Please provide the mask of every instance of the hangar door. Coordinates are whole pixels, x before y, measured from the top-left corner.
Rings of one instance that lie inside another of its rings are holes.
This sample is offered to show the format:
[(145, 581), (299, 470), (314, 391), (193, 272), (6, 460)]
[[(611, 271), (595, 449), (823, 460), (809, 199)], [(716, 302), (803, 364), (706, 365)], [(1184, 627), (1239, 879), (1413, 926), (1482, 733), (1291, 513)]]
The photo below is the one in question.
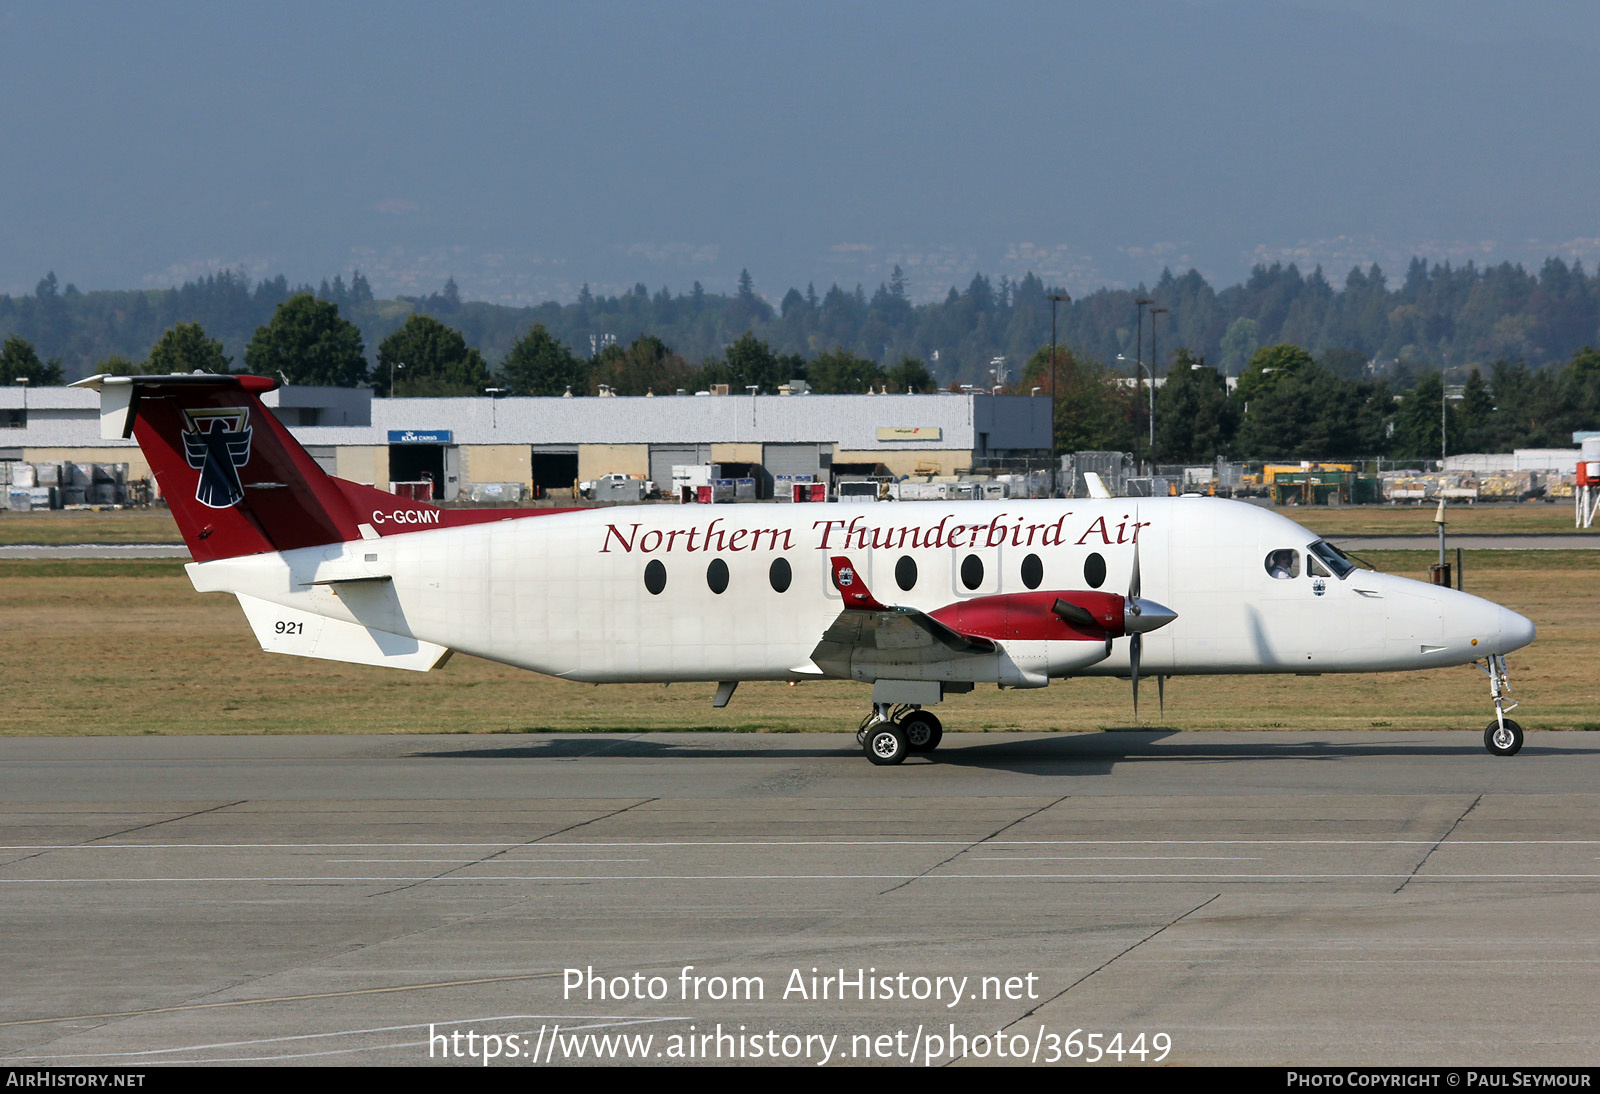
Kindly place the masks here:
[(396, 482), (412, 482), (426, 479), (434, 483), (433, 500), (454, 501), (459, 491), (459, 450), (453, 445), (404, 443), (389, 445), (390, 480)]
[(828, 483), (831, 470), (832, 444), (827, 442), (768, 444), (763, 446), (763, 462), (766, 480), (765, 485), (768, 496), (777, 496), (774, 481), (777, 476), (813, 476), (813, 481)]
[(651, 445), (649, 452), (650, 478), (663, 493), (670, 493), (672, 486), (672, 467), (676, 465), (692, 465), (707, 464), (711, 462), (711, 446), (707, 444), (694, 445)]
[(578, 454), (575, 447), (563, 447), (533, 446), (530, 456), (531, 475), (536, 497), (562, 497), (570, 495), (579, 476), (578, 467)]

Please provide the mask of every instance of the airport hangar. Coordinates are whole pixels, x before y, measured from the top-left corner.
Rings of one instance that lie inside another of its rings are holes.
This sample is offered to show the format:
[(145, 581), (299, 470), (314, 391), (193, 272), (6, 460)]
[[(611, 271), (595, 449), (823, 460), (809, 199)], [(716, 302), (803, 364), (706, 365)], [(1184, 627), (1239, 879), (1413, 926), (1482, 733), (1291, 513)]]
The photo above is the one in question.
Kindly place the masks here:
[[(725, 477), (756, 477), (761, 497), (772, 497), (775, 476), (871, 475), (951, 477), (974, 466), (1043, 457), (1050, 448), (1050, 398), (976, 393), (917, 395), (717, 395), (374, 399), (372, 390), (295, 386), (268, 393), (264, 400), (325, 470), (349, 480), (379, 485), (431, 477), (444, 501), (454, 501), (473, 484), (521, 483), (526, 496), (571, 497), (572, 483), (616, 472), (649, 478), (666, 491), (674, 464), (720, 464)], [(0, 461), (127, 464), (129, 480), (150, 476), (148, 466), (134, 441), (103, 440), (96, 392), (81, 389), (0, 387)]]

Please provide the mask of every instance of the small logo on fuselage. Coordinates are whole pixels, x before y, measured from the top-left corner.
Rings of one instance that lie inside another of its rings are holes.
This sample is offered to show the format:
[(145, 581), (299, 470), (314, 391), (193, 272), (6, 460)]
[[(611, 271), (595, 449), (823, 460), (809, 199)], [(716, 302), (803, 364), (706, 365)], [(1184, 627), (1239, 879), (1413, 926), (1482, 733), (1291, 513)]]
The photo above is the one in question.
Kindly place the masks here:
[(1315, 596), (1323, 596), (1326, 590), (1326, 581), (1322, 578), (1315, 578), (1313, 581), (1313, 591)]
[(200, 472), (195, 495), (196, 500), (207, 507), (220, 509), (234, 506), (243, 500), (243, 490), (238, 471), (250, 458), (252, 429), (248, 425), (248, 407), (230, 408), (184, 408), (183, 415), (189, 428), (183, 432), (184, 451), (188, 465)]

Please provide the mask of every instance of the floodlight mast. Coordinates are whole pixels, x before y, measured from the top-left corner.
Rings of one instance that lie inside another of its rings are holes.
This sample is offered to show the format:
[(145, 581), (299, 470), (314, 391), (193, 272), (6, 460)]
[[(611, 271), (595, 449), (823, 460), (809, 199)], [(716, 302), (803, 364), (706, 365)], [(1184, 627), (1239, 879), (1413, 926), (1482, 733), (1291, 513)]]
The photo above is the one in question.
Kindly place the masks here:
[(1050, 364), (1051, 377), (1050, 394), (1050, 494), (1052, 498), (1058, 496), (1058, 458), (1056, 438), (1056, 380), (1057, 364), (1056, 357), (1057, 335), (1057, 304), (1063, 302), (1070, 302), (1070, 295), (1062, 292), (1048, 294), (1048, 298), (1052, 304), (1052, 330)]

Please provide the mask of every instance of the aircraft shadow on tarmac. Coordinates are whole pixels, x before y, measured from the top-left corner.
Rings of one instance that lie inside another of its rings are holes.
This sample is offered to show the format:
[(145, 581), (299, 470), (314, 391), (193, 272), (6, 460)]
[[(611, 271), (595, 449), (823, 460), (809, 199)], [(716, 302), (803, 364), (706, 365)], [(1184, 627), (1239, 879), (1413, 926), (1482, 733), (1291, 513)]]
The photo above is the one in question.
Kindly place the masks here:
[[(1249, 760), (1335, 761), (1348, 758), (1457, 757), (1468, 751), (1457, 738), (1436, 742), (1364, 740), (1357, 734), (1347, 741), (1336, 737), (1289, 741), (1268, 738), (1220, 740), (1210, 733), (1186, 733), (1164, 728), (1151, 728), (1017, 738), (1010, 735), (950, 733), (937, 753), (909, 757), (906, 764), (992, 769), (1039, 775), (1106, 771), (1116, 764), (1157, 761), (1227, 762)], [(701, 735), (686, 739), (662, 733), (642, 736), (603, 734), (531, 736), (525, 742), (505, 747), (416, 751), (410, 755), (418, 759), (545, 760), (596, 759), (762, 759), (772, 761), (839, 758), (861, 761), (859, 748), (834, 744), (793, 746), (806, 735), (784, 735), (763, 748), (742, 745), (741, 734), (731, 734), (710, 744)], [(1588, 750), (1529, 746), (1523, 754), (1552, 756), (1590, 754)]]

